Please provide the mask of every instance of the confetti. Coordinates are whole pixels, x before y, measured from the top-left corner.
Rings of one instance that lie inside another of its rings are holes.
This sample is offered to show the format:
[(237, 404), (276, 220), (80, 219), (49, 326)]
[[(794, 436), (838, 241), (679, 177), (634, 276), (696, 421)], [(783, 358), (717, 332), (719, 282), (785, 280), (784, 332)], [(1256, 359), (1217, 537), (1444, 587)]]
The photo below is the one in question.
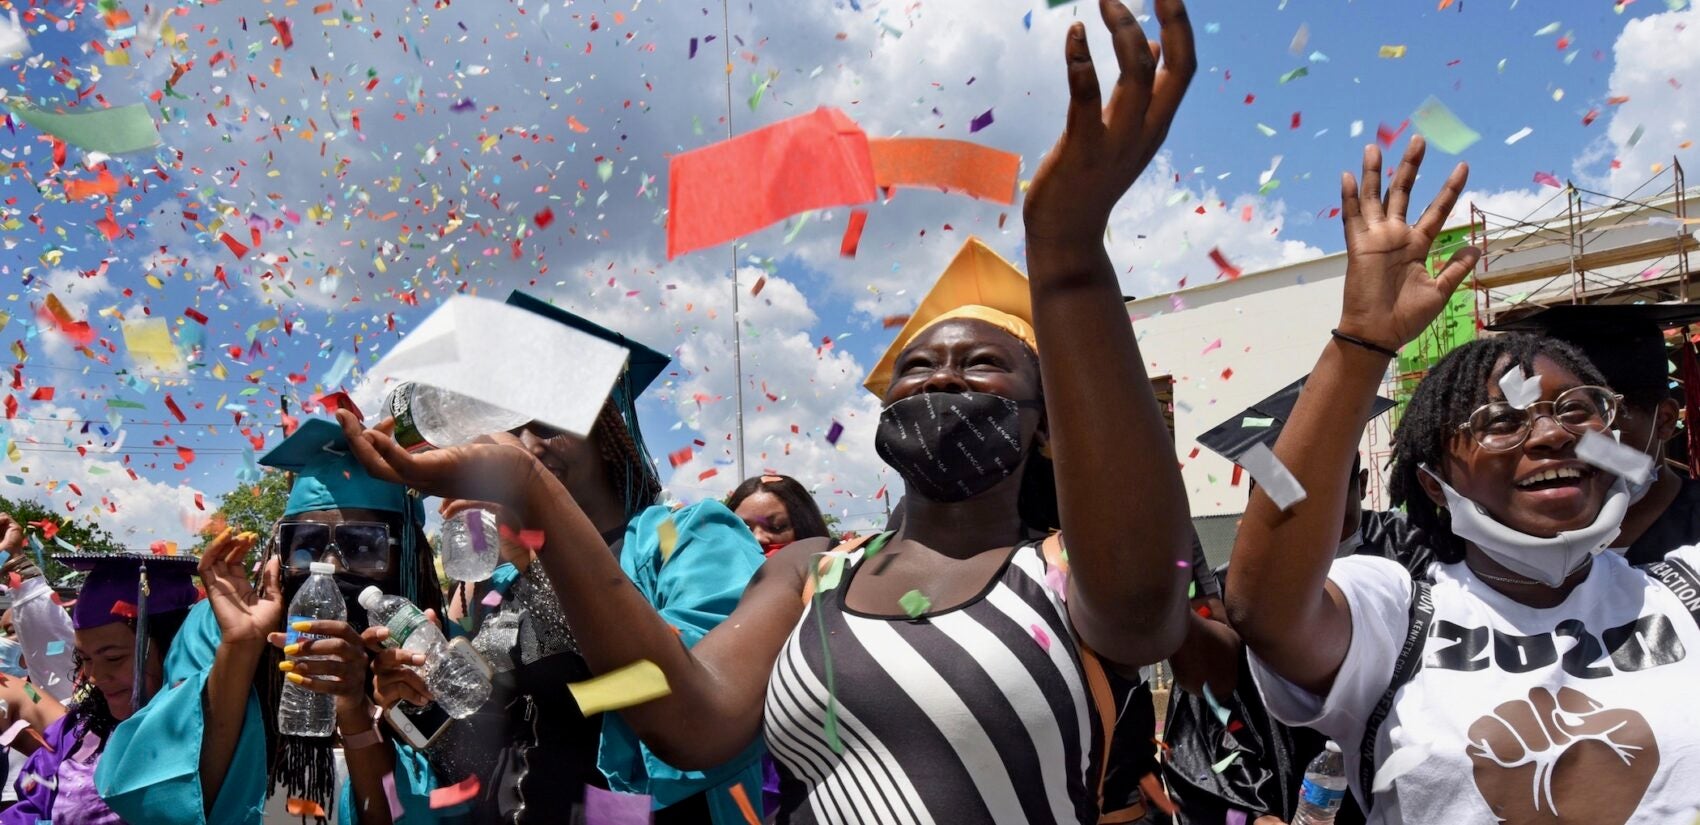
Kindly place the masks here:
[(438, 810), (457, 806), (473, 799), (479, 794), (481, 787), (479, 779), (475, 773), (453, 785), (438, 788), (431, 791), (429, 797), (429, 807), (434, 810)]
[(923, 616), (931, 607), (931, 599), (919, 590), (910, 590), (899, 599), (899, 605), (910, 619), (917, 619)]
[(970, 124), (970, 133), (976, 133), (993, 124), (994, 120), (993, 110), (989, 109), (987, 111), (973, 118)]
[(862, 209), (853, 209), (850, 214), (840, 248), (840, 257), (854, 258), (857, 253), (860, 241), (868, 216), (867, 210)]
[(1256, 443), (1242, 455), (1239, 462), (1281, 511), (1285, 511), (1306, 498), (1306, 491), (1289, 469), (1271, 452), (1268, 446), (1262, 443)]
[(1044, 651), (1049, 652), (1051, 645), (1051, 639), (1045, 630), (1036, 624), (1032, 624), (1029, 629), (1035, 641)]
[(621, 793), (586, 785), (584, 789), (583, 806), (583, 821), (589, 825), (649, 825), (653, 806), (652, 796)]
[(1524, 410), (1539, 400), (1541, 395), (1541, 378), (1538, 374), (1526, 377), (1520, 365), (1514, 364), (1498, 379), (1498, 386), (1505, 401), (1515, 409)]
[(811, 209), (873, 201), (876, 187), (865, 133), (839, 110), (823, 107), (812, 113), (784, 120), (726, 141), (673, 156), (670, 163), (668, 258), (728, 241)]
[(1242, 274), (1242, 270), (1232, 265), (1218, 248), (1212, 248), (1209, 254), (1209, 258), (1218, 268), (1220, 277), (1229, 280), (1238, 279)]
[(1405, 57), (1407, 50), (1406, 45), (1382, 45), (1379, 49), (1379, 57), (1385, 59), (1399, 59)]
[(18, 735), (24, 731), (29, 725), (28, 720), (20, 719), (11, 724), (3, 733), (0, 733), (0, 747), (10, 747)]
[(917, 138), (873, 138), (868, 141), (876, 184), (883, 188), (902, 186), (934, 188), (965, 194), (1003, 204), (1012, 204), (1021, 162), (1019, 155), (960, 140)]
[(102, 109), (79, 110), (75, 113), (60, 114), (44, 111), (21, 101), (15, 101), (10, 104), (13, 113), (33, 127), (82, 149), (114, 155), (143, 150), (159, 146), (160, 140), (152, 118), (144, 105), (135, 104)]
[(1645, 453), (1597, 431), (1591, 430), (1585, 432), (1575, 447), (1576, 457), (1594, 466), (1612, 473), (1633, 484), (1643, 483), (1654, 474), (1655, 466), (1653, 458)]
[(1515, 133), (1507, 137), (1504, 142), (1507, 145), (1513, 145), (1533, 133), (1533, 129), (1526, 126)]
[(390, 771), (385, 773), (382, 779), (382, 783), (392, 822), (401, 820), (406, 811), (400, 802), (396, 787), (394, 773)]
[(567, 684), (583, 715), (588, 717), (597, 713), (639, 705), (669, 695), (671, 691), (664, 674), (658, 666), (647, 660), (641, 660), (589, 680)]
[(319, 803), (309, 800), (297, 798), (288, 798), (286, 805), (286, 812), (292, 816), (309, 816), (323, 819), (326, 815), (324, 809)]
[(672, 518), (668, 517), (658, 524), (656, 529), (659, 550), (663, 565), (670, 559), (678, 540), (678, 528)]
[(1411, 121), (1430, 144), (1439, 149), (1450, 154), (1459, 154), (1480, 139), (1481, 135), (1467, 126), (1447, 107), (1431, 95), (1411, 116)]

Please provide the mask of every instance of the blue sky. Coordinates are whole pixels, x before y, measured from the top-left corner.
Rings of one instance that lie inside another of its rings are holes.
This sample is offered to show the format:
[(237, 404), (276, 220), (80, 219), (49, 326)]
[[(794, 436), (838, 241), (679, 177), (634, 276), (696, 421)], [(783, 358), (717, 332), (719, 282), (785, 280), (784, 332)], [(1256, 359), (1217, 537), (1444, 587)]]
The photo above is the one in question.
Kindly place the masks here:
[[(59, 174), (40, 132), (21, 126), (4, 138), (8, 171), (0, 254), (10, 320), (0, 335), (28, 351), (7, 438), (19, 448), (0, 473), (0, 494), (45, 497), (136, 541), (182, 537), (238, 479), (249, 438), (278, 443), (281, 398), (296, 407), (319, 391), (349, 384), (447, 293), (531, 288), (675, 354), (675, 368), (642, 405), (646, 436), (675, 496), (721, 495), (737, 481), (731, 461), (730, 254), (725, 246), (665, 261), (666, 155), (725, 137), (721, 8), (675, 2), (463, 2), (444, 8), (337, 0), (330, 3), (118, 4), (136, 20), (128, 66), (111, 66), (87, 46), (107, 29), (92, 3), (62, 32), (45, 16), (27, 24), (34, 57), (8, 61), (7, 94), (59, 106), (89, 87), (111, 104), (143, 102), (160, 122), (164, 147), (110, 160), (109, 170), (136, 178), (118, 197), (64, 202), (64, 179), (93, 180), (74, 146)], [(1688, 138), (1700, 68), (1696, 12), (1666, 0), (1602, 0), (1380, 3), (1367, 0), (1193, 2), (1201, 69), (1161, 157), (1112, 221), (1111, 246), (1128, 293), (1142, 295), (1217, 278), (1211, 248), (1248, 270), (1338, 249), (1337, 179), (1383, 122), (1395, 128), (1432, 94), (1483, 136), (1467, 150), (1473, 196), (1511, 211), (1544, 200), (1537, 170), (1613, 191), (1634, 187)], [(870, 449), (875, 403), (857, 385), (890, 338), (880, 319), (907, 312), (969, 232), (1019, 261), (1019, 208), (910, 190), (875, 206), (856, 260), (836, 256), (847, 209), (826, 210), (741, 243), (748, 469), (792, 472), (851, 525), (879, 521), (875, 491), (895, 482)], [(1106, 84), (1113, 61), (1093, 3), (938, 0), (922, 3), (747, 3), (731, 8), (733, 129), (740, 132), (824, 105), (840, 107), (872, 133), (964, 138), (1021, 154), (1028, 175), (1062, 123), (1061, 30), (1077, 16), (1087, 19)], [(114, 314), (133, 320), (147, 312), (170, 320), (179, 349), (200, 354), (177, 374), (137, 376)], [(50, 292), (111, 345), (83, 352), (35, 319)], [(108, 243), (95, 226), (109, 205), (130, 236)], [(218, 239), (226, 232), (249, 244), (256, 225), (263, 241), (240, 260)], [(288, 19), (294, 43), (285, 50), (267, 16)], [(152, 101), (178, 65), (188, 66), (163, 104)], [(1259, 178), (1280, 156), (1275, 188), (1259, 195)], [(675, 471), (664, 457), (686, 446), (693, 458)], [(57, 0), (35, 4), (58, 18), (75, 7)], [(990, 109), (994, 124), (970, 135), (969, 122)], [(193, 448), (196, 459), (179, 470), (177, 446)], [(1299, 55), (1288, 49), (1302, 25), (1309, 35)], [(846, 425), (837, 445), (824, 440), (833, 421)], [(1401, 59), (1378, 57), (1382, 45), (1406, 47)], [(186, 415), (181, 425), (163, 403), (168, 393)], [(1503, 139), (1527, 126), (1532, 133), (1512, 147)], [(1431, 173), (1452, 158), (1431, 152)]]

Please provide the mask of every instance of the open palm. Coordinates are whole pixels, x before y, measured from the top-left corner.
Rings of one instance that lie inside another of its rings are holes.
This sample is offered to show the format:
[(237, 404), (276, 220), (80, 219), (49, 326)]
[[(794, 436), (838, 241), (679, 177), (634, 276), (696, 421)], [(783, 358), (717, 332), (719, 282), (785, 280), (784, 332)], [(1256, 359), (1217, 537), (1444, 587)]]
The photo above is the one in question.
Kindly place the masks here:
[(1442, 311), (1448, 299), (1480, 259), (1480, 251), (1470, 246), (1456, 252), (1437, 276), (1430, 276), (1426, 264), (1430, 249), (1467, 182), (1468, 167), (1461, 162), (1453, 169), (1439, 193), (1415, 224), (1406, 223), (1410, 197), (1425, 152), (1424, 140), (1419, 136), (1413, 137), (1384, 197), (1381, 192), (1381, 153), (1374, 144), (1365, 149), (1361, 181), (1348, 173), (1342, 174), (1342, 209), (1348, 261), (1340, 330), (1346, 334), (1395, 350), (1417, 337)]
[(268, 633), (282, 626), (284, 606), (279, 579), (279, 560), (275, 556), (269, 559), (261, 570), (259, 588), (250, 582), (244, 560), (258, 537), (251, 532), (233, 536), (227, 528), (215, 538), (201, 557), (199, 572), (224, 640), (234, 643), (263, 641)]

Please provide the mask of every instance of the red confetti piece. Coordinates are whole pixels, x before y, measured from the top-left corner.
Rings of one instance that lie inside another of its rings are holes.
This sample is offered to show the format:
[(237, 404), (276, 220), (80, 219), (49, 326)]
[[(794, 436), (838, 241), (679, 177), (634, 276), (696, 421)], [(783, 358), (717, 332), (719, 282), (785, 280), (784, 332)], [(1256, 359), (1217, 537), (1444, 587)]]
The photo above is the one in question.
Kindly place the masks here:
[(184, 314), (187, 317), (203, 325), (208, 323), (208, 316), (191, 307), (185, 309)]
[(286, 19), (275, 19), (271, 21), (277, 33), (280, 42), (284, 49), (290, 49), (294, 44), (292, 33), (292, 24)]
[(539, 229), (544, 229), (549, 227), (554, 221), (554, 216), (551, 208), (546, 207), (533, 215), (533, 221)]
[(868, 215), (867, 211), (862, 209), (852, 209), (849, 219), (841, 244), (840, 253), (841, 257), (852, 258), (856, 256)]
[(232, 237), (227, 233), (221, 233), (220, 239), (229, 249), (237, 259), (243, 259), (248, 253), (250, 249)]
[(698, 479), (700, 481), (704, 481), (717, 475), (718, 471), (717, 469), (712, 467), (699, 474)]
[(1229, 280), (1234, 280), (1242, 275), (1242, 270), (1233, 265), (1218, 248), (1212, 248), (1209, 254), (1210, 259), (1218, 268), (1221, 276)]
[(569, 115), (567, 123), (569, 128), (574, 132), (579, 133), (587, 133), (589, 128), (577, 120), (576, 117)]
[(1234, 465), (1230, 481), (1230, 486), (1236, 487), (1240, 485), (1243, 477), (1243, 468), (1237, 464)]
[(180, 459), (185, 465), (194, 461), (196, 456), (194, 451), (190, 448), (182, 446), (177, 446), (177, 453)]
[(117, 601), (112, 606), (110, 610), (111, 615), (113, 615), (128, 619), (133, 619), (137, 617), (136, 605), (127, 601)]
[(1301, 125), (1301, 112), (1294, 112), (1291, 117), (1290, 129), (1295, 130), (1299, 129)]
[(32, 394), (31, 401), (53, 401), (55, 394), (55, 388), (50, 386), (38, 387)]
[(1562, 189), (1563, 185), (1555, 176), (1549, 173), (1537, 171), (1534, 175), (1533, 179), (1536, 183), (1555, 188)]
[(4, 404), (6, 418), (10, 420), (15, 418), (19, 409), (19, 403), (13, 395), (7, 395)]
[(1390, 147), (1409, 126), (1409, 121), (1405, 120), (1395, 129), (1385, 124), (1379, 124), (1377, 131), (1377, 140), (1384, 147)]
[(887, 316), (882, 319), (882, 328), (888, 329), (896, 327), (900, 327), (908, 322), (911, 316), (906, 314), (896, 315)]
[(459, 805), (476, 797), (480, 790), (480, 783), (477, 775), (473, 774), (455, 785), (436, 789), (430, 793), (429, 807), (434, 810), (452, 807)]
[(186, 417), (181, 409), (169, 393), (164, 396), (164, 402), (166, 406), (179, 423), (186, 423)]
[(669, 454), (668, 458), (671, 465), (675, 469), (690, 461), (694, 452), (688, 446)]

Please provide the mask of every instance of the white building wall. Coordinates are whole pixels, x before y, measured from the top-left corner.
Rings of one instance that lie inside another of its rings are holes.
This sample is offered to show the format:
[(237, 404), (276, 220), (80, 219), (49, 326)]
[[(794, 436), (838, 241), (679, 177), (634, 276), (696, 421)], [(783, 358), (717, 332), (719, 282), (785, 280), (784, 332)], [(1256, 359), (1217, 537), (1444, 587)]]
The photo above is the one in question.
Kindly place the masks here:
[[(1339, 319), (1345, 263), (1344, 254), (1338, 254), (1132, 302), (1128, 305), (1146, 367), (1153, 377), (1170, 375), (1174, 386), (1176, 447), (1194, 518), (1243, 513), (1249, 477), (1232, 486), (1233, 464), (1195, 443), (1201, 434), (1309, 372)], [(1367, 436), (1360, 448), (1367, 467), (1377, 444), (1383, 450), (1388, 436), (1384, 426)], [(1379, 478), (1372, 478), (1372, 490), (1379, 490)]]

